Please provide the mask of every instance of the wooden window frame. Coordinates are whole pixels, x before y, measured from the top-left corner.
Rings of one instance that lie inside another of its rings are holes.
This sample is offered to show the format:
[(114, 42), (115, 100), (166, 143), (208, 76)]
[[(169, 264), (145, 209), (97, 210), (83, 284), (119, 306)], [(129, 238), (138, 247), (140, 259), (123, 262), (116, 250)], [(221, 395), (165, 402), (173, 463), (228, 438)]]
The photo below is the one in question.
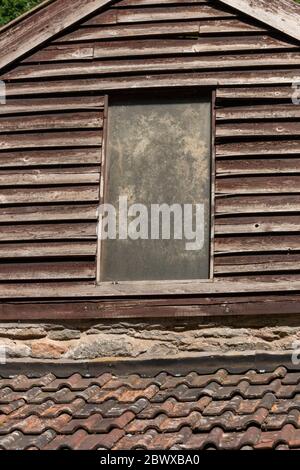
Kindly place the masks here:
[[(131, 281), (105, 282), (101, 281), (101, 262), (102, 240), (98, 235), (96, 262), (97, 266), (96, 287), (99, 296), (105, 297), (109, 296), (116, 297), (146, 295), (181, 295), (206, 291), (204, 290), (206, 285), (210, 291), (215, 280), (214, 273), (214, 250), (215, 228), (215, 192), (216, 170), (215, 132), (216, 126), (216, 115), (215, 111), (216, 97), (216, 90), (211, 88), (197, 87), (186, 87), (176, 90), (181, 93), (194, 94), (198, 92), (210, 96), (211, 106), (211, 147), (210, 186), (211, 190), (210, 201), (210, 246), (209, 255), (210, 277), (206, 279), (167, 281), (169, 280), (151, 281)], [(100, 204), (104, 203), (106, 199), (106, 189), (108, 184), (106, 167), (107, 155), (107, 144), (108, 134), (107, 130), (109, 102), (110, 96), (116, 97), (117, 93), (105, 94), (104, 106), (103, 139), (101, 161), (100, 194)], [(155, 89), (156, 94), (161, 93), (164, 97), (167, 93), (174, 94), (174, 90), (166, 89)], [(149, 96), (149, 90), (143, 90), (139, 91), (135, 90), (133, 93), (140, 93), (141, 97), (145, 94)], [(98, 234), (101, 230), (101, 223), (99, 217), (98, 226)]]

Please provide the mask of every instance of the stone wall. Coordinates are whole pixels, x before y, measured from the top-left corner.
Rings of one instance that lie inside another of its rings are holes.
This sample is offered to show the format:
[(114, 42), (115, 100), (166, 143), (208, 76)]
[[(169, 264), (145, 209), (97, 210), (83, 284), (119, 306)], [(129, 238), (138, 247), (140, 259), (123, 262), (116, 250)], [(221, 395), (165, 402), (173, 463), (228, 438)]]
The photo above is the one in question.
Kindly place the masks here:
[(161, 321), (157, 320), (84, 322), (57, 323), (0, 323), (0, 346), (4, 346), (8, 358), (30, 358), (38, 360), (57, 360), (61, 359), (76, 360), (116, 358), (137, 358), (141, 359), (160, 358), (170, 358), (194, 356), (201, 352), (213, 352), (217, 353), (239, 351), (284, 351), (291, 350), (295, 341), (300, 341), (300, 318), (288, 316), (284, 318), (274, 317), (232, 317), (209, 319), (189, 319)]

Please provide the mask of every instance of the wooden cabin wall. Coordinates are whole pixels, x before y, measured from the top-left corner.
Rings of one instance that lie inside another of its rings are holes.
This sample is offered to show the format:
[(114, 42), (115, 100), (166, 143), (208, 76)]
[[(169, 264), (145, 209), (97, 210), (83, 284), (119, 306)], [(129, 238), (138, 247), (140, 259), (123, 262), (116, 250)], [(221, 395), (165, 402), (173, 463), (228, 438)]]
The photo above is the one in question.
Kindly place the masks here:
[[(0, 107), (0, 281), (2, 294), (8, 284), (16, 299), (24, 283), (49, 283), (66, 286), (69, 281), (73, 287), (95, 283), (97, 242), (96, 233), (101, 155), (104, 95), (108, 92), (121, 89), (155, 88), (173, 86), (175, 95), (180, 92), (179, 86), (209, 86), (216, 89), (216, 153), (214, 271), (215, 281), (278, 283), (278, 294), (285, 295), (280, 286), (282, 281), (291, 285), (289, 299), (281, 301), (294, 312), (299, 304), (300, 256), (300, 107), (292, 103), (292, 83), (300, 74), (300, 47), (298, 43), (253, 20), (249, 19), (216, 1), (184, 0), (122, 0), (113, 4), (107, 11), (93, 17), (25, 58), (0, 77), (7, 85), (7, 104)], [(220, 301), (218, 313), (227, 313)], [(263, 296), (266, 300), (270, 295), (267, 290)]]

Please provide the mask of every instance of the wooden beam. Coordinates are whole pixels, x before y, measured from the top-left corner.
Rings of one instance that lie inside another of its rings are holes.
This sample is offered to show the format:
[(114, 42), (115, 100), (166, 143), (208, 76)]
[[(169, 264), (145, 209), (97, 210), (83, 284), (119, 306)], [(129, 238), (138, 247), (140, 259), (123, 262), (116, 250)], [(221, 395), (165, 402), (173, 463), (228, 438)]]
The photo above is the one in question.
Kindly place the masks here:
[[(112, 0), (71, 0), (58, 0), (45, 4), (44, 8), (39, 8), (30, 13), (25, 15), (22, 20), (18, 20), (7, 26), (2, 29), (0, 35), (0, 49), (2, 52), (0, 60), (0, 69), (5, 67), (18, 59), (35, 50), (37, 46), (43, 45), (49, 40), (56, 37), (60, 33), (72, 26), (88, 17), (93, 13), (110, 4)], [(266, 0), (222, 0), (223, 3), (232, 7), (286, 34), (294, 39), (300, 40), (300, 18), (299, 14), (300, 10), (299, 6), (290, 0), (273, 0), (271, 3)]]
[(203, 297), (174, 299), (170, 298), (162, 299), (140, 299), (104, 301), (90, 301), (72, 302), (68, 301), (44, 302), (4, 302), (0, 304), (0, 321), (31, 320), (55, 320), (64, 318), (66, 320), (84, 319), (127, 318), (173, 318), (217, 316), (229, 315), (282, 315), (283, 310), (286, 314), (300, 314), (300, 295), (293, 295), (271, 295), (266, 299), (259, 296), (244, 296), (232, 297), (224, 296), (213, 299), (208, 299)]
[(25, 17), (21, 22), (13, 23), (11, 27), (5, 28), (0, 38), (0, 48), (1, 52), (0, 63), (0, 69), (13, 62), (33, 50), (38, 46), (42, 46), (45, 42), (79, 21), (85, 20), (92, 13), (113, 2), (111, 0), (57, 0), (51, 3), (46, 4), (44, 8), (40, 9)]
[[(300, 293), (300, 274), (258, 277), (256, 279), (250, 280), (249, 278), (229, 277), (225, 279), (217, 279), (213, 282), (209, 281), (155, 281), (150, 283), (145, 281), (137, 282), (104, 283), (97, 285), (93, 282), (47, 283), (24, 284), (20, 283), (8, 283), (1, 285), (0, 294), (0, 299), (21, 299), (25, 300), (34, 299), (72, 299), (83, 300), (89, 298), (99, 299), (112, 298), (151, 296), (180, 296), (191, 295), (214, 296), (218, 295), (253, 294), (263, 294), (268, 291), (268, 296), (277, 293)], [(93, 250), (95, 246), (91, 244), (87, 247)]]
[(282, 32), (295, 39), (300, 40), (300, 6), (291, 0), (221, 0), (222, 3), (238, 10), (248, 15), (253, 18), (262, 22)]

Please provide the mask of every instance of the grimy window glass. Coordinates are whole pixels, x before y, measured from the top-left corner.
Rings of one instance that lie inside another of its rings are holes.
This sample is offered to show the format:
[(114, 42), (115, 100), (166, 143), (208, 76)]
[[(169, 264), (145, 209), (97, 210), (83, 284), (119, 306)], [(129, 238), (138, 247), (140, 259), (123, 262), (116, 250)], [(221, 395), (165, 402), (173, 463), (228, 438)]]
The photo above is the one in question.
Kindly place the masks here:
[[(100, 272), (101, 281), (187, 280), (206, 279), (210, 278), (210, 227), (211, 173), (211, 102), (209, 96), (204, 95), (181, 98), (165, 98), (134, 100), (112, 100), (108, 112), (105, 203), (111, 204), (120, 218), (116, 231), (116, 238), (110, 237), (102, 240)], [(134, 205), (124, 226), (124, 214), (121, 222), (120, 205), (125, 210), (126, 197), (128, 210), (132, 205), (141, 204), (147, 208), (148, 213)], [(199, 220), (202, 225), (202, 235), (198, 234), (198, 243), (191, 244), (191, 235), (196, 232)], [(168, 223), (168, 211), (162, 215), (161, 207), (169, 209), (170, 231), (163, 225)], [(174, 204), (182, 208), (182, 217), (172, 210)], [(126, 229), (132, 235), (132, 227), (125, 227), (132, 222), (135, 229), (133, 238), (126, 235)], [(192, 232), (187, 230), (188, 240), (184, 233), (189, 225)], [(157, 227), (161, 234), (157, 238)], [(108, 232), (107, 218), (105, 232)]]

